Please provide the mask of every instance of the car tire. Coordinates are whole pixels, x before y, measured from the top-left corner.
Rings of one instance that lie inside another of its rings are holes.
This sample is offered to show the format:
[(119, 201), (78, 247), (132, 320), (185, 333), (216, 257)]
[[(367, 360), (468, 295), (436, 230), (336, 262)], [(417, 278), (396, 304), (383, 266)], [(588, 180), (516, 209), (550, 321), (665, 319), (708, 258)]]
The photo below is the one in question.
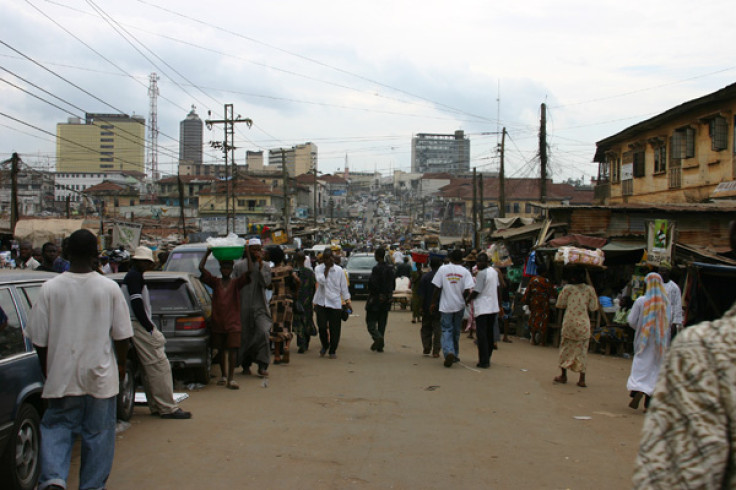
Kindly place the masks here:
[(123, 381), (120, 386), (120, 391), (117, 397), (117, 419), (128, 422), (133, 414), (134, 409), (136, 380), (135, 363), (130, 359), (126, 359), (125, 375)]
[(34, 406), (25, 403), (20, 406), (12, 432), (8, 441), (6, 451), (2, 458), (2, 469), (3, 475), (1, 479), (9, 484), (9, 488), (16, 490), (30, 490), (36, 487), (40, 472), (40, 415)]
[(212, 350), (209, 344), (206, 348), (205, 355), (203, 361), (203, 366), (196, 368), (194, 368), (193, 373), (195, 382), (200, 384), (207, 385), (211, 379), (212, 359)]

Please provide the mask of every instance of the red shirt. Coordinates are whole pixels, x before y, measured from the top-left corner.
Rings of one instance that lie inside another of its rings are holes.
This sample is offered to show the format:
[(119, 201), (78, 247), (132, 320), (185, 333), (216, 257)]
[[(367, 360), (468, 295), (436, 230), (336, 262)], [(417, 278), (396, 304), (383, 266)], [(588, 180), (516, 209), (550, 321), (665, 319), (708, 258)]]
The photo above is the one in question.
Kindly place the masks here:
[(233, 333), (241, 331), (240, 307), (240, 298), (239, 291), (248, 281), (249, 275), (244, 275), (237, 278), (232, 278), (226, 287), (223, 286), (221, 278), (213, 277), (206, 269), (202, 274), (200, 279), (205, 284), (211, 287), (213, 291), (212, 300), (212, 333)]

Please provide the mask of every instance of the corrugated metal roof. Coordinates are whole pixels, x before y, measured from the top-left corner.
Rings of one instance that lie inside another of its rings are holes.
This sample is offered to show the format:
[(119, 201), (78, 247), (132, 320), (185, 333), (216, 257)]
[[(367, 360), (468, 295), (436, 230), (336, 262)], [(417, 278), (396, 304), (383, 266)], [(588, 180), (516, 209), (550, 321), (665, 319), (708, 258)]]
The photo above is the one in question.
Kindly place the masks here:
[(736, 204), (732, 201), (717, 202), (708, 203), (680, 203), (676, 204), (656, 203), (631, 203), (607, 205), (577, 205), (561, 206), (555, 203), (545, 204), (540, 204), (539, 206), (550, 210), (561, 209), (569, 210), (586, 209), (614, 210), (635, 211), (659, 211), (682, 212), (736, 212)]

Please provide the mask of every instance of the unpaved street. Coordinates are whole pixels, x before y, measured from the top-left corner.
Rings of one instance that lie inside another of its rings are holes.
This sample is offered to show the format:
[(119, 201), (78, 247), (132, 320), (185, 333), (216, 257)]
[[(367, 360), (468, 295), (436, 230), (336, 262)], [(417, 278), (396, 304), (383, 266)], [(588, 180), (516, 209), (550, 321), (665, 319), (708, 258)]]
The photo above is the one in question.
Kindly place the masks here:
[[(330, 489), (357, 488), (480, 488), (621, 489), (629, 487), (643, 414), (629, 409), (625, 386), (630, 360), (590, 354), (587, 389), (573, 384), (555, 385), (557, 349), (536, 347), (517, 337), (494, 353), (491, 370), (476, 370), (477, 353), (472, 341), (462, 336), (460, 356), (463, 364), (445, 368), (440, 359), (422, 357), (418, 324), (411, 324), (408, 310), (390, 313), (386, 350), (382, 355), (368, 350), (371, 342), (365, 329), (363, 303), (356, 302), (356, 313), (344, 327), (337, 361), (319, 357), (316, 337), (308, 354), (293, 354), (291, 365), (271, 367), (267, 388), (258, 377), (236, 376), (242, 388), (235, 392), (213, 384), (192, 393), (182, 405), (195, 415), (190, 421), (161, 420), (148, 415), (146, 407), (137, 407), (131, 428), (118, 436), (114, 468), (108, 485), (112, 489), (168, 488), (307, 488)], [(79, 461), (75, 454), (72, 473), (77, 473)], [(589, 416), (591, 420), (578, 420), (575, 416)]]

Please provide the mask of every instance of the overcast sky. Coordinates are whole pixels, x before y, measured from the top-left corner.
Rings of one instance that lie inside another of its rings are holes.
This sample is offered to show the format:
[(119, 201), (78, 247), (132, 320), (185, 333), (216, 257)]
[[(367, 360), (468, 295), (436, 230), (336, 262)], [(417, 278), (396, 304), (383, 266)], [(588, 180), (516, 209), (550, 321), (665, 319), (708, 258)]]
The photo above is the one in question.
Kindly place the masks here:
[[(290, 146), (310, 141), (318, 146), (320, 172), (334, 172), (348, 164), (351, 170), (410, 170), (411, 138), (416, 133), (451, 133), (462, 128), (471, 140), (471, 168), (498, 170), (498, 130), (507, 127), (507, 175), (518, 178), (539, 175), (538, 136), (542, 102), (546, 103), (550, 169), (555, 180), (595, 176), (598, 167), (592, 161), (596, 141), (679, 104), (717, 90), (736, 81), (736, 64), (729, 54), (735, 37), (729, 1), (572, 1), (518, 0), (514, 2), (474, 1), (327, 1), (53, 0), (0, 0), (0, 161), (16, 150), (28, 164), (54, 166), (56, 124), (87, 112), (138, 114), (149, 120), (148, 77), (153, 72), (158, 73), (159, 170), (174, 174), (178, 153), (179, 124), (194, 104), (200, 117), (223, 118), (223, 104), (234, 103), (234, 114), (254, 120), (252, 129), (240, 124), (236, 133), (236, 159), (243, 164), (246, 151)], [(205, 132), (205, 142), (224, 139), (221, 126)], [(204, 161), (215, 164), (223, 155), (207, 148)]]

